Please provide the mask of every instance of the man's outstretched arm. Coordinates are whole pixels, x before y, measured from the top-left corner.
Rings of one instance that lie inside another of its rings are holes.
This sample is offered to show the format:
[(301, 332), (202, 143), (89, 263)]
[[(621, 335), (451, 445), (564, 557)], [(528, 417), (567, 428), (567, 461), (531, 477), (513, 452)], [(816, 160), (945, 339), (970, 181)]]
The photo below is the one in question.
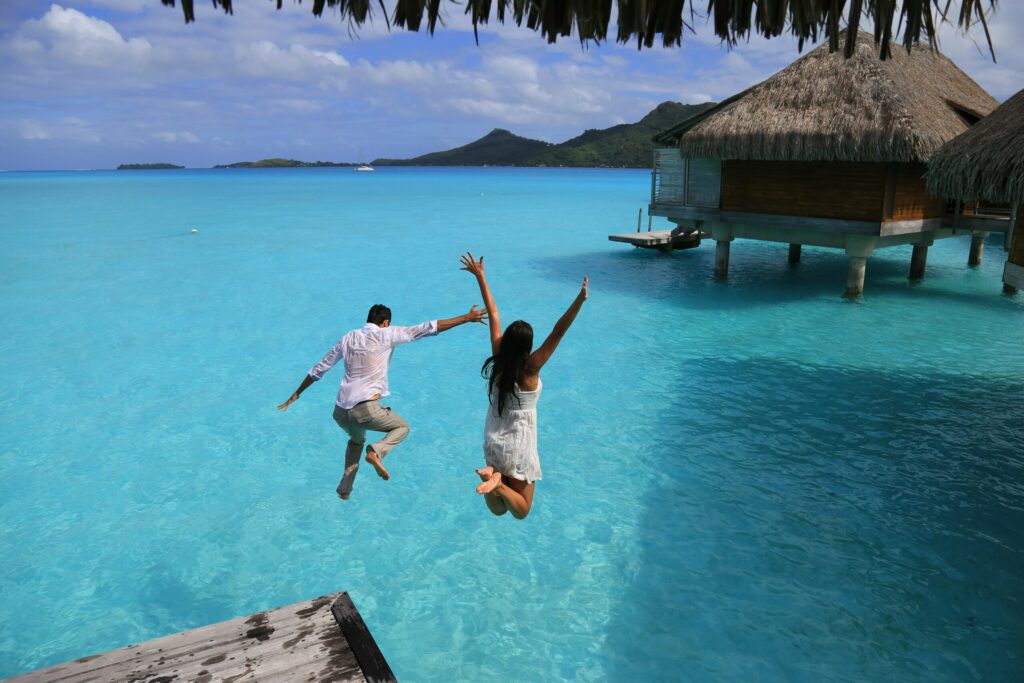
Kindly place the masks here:
[(465, 323), (475, 322), (478, 323), (484, 323), (487, 318), (487, 309), (478, 309), (475, 303), (471, 308), (469, 312), (461, 316), (437, 321), (437, 329), (438, 333), (442, 332)]
[(281, 404), (277, 408), (280, 410), (287, 410), (292, 403), (299, 398), (303, 391), (313, 384), (316, 380), (312, 376), (307, 374), (299, 386), (287, 401)]
[(448, 319), (433, 320), (409, 327), (393, 326), (384, 329), (388, 331), (392, 345), (399, 345), (409, 343), (428, 336), (432, 336), (466, 323), (473, 322), (483, 323), (487, 317), (487, 310), (479, 309), (474, 304), (468, 313)]
[(287, 401), (278, 406), (278, 410), (287, 410), (292, 403), (299, 398), (303, 391), (317, 381), (341, 359), (343, 355), (343, 345), (344, 339), (338, 341), (321, 361), (314, 366), (309, 372), (296, 390)]

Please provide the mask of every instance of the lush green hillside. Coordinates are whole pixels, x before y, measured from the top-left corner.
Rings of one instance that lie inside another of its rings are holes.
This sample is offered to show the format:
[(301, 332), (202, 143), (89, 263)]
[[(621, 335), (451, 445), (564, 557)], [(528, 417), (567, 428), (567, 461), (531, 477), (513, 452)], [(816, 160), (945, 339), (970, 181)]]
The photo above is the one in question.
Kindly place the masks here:
[(445, 151), (432, 153), (406, 160), (392, 159), (376, 159), (372, 165), (407, 165), (440, 166), (449, 165), (470, 166), (500, 165), (507, 166), (532, 165), (529, 160), (534, 156), (551, 147), (551, 143), (521, 137), (503, 129), (494, 129), (484, 137), (464, 146)]
[(117, 170), (156, 170), (179, 169), (183, 169), (186, 167), (167, 163), (144, 163), (142, 164), (122, 164), (117, 167)]
[(586, 166), (603, 167), (607, 166), (648, 167), (652, 164), (653, 136), (714, 105), (711, 104), (687, 105), (665, 101), (635, 124), (622, 124), (601, 130), (588, 130), (581, 135), (559, 144), (530, 160), (533, 165), (568, 166)]
[(273, 158), (250, 162), (238, 162), (230, 164), (213, 166), (216, 168), (280, 168), (303, 167), (341, 167), (355, 165), (351, 163), (341, 162), (327, 162), (323, 161), (307, 162), (290, 159), (280, 158)]
[(496, 129), (479, 140), (457, 148), (405, 160), (393, 159), (377, 159), (373, 165), (411, 165), (416, 166), (439, 165), (479, 166), (486, 165), (529, 166), (644, 167), (650, 167), (653, 147), (652, 136), (710, 107), (712, 103), (693, 105), (666, 102), (661, 104), (637, 123), (623, 124), (600, 130), (592, 129), (559, 145), (521, 137), (506, 130)]

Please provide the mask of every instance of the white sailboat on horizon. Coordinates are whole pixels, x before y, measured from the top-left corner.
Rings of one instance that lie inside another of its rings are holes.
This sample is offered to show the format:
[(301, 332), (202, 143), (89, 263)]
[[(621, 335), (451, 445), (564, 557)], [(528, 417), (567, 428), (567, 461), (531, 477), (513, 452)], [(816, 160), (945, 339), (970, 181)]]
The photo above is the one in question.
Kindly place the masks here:
[[(371, 165), (364, 162), (360, 162), (358, 166), (353, 170), (363, 172), (371, 172), (375, 170)], [(360, 147), (357, 159), (363, 157), (363, 149)]]

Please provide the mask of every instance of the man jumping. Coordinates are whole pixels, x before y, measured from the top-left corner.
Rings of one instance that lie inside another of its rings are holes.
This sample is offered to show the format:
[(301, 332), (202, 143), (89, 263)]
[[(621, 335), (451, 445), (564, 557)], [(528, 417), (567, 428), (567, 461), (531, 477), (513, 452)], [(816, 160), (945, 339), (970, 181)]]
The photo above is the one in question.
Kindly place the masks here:
[(277, 408), (285, 411), (313, 383), (318, 380), (340, 360), (344, 360), (345, 372), (337, 397), (333, 418), (349, 437), (345, 458), (345, 471), (336, 491), (341, 499), (347, 500), (351, 492), (368, 431), (385, 432), (384, 438), (366, 447), (366, 458), (383, 480), (390, 478), (382, 463), (387, 454), (409, 434), (409, 427), (405, 420), (386, 407), (380, 405), (379, 400), (390, 395), (388, 389), (388, 369), (394, 347), (442, 332), (467, 322), (484, 322), (488, 313), (474, 305), (467, 314), (448, 319), (430, 321), (409, 327), (391, 326), (391, 309), (381, 304), (370, 307), (366, 325), (348, 333), (312, 368), (292, 396)]

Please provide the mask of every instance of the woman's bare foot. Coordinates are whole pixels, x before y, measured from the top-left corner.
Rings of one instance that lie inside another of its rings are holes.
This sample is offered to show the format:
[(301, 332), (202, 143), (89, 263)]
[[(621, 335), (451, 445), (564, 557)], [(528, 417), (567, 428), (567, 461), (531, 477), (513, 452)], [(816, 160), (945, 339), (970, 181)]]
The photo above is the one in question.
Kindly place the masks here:
[(480, 477), (482, 481), (486, 481), (491, 478), (494, 472), (494, 468), (491, 466), (487, 466), (480, 469), (475, 470)]
[(499, 486), (501, 485), (502, 481), (500, 472), (493, 471), (489, 479), (480, 484), (475, 491), (480, 494), (486, 494), (490, 493)]
[(366, 461), (373, 466), (379, 476), (384, 480), (389, 480), (390, 476), (388, 472), (383, 466), (379, 457), (372, 449), (373, 448), (367, 445), (366, 454)]

